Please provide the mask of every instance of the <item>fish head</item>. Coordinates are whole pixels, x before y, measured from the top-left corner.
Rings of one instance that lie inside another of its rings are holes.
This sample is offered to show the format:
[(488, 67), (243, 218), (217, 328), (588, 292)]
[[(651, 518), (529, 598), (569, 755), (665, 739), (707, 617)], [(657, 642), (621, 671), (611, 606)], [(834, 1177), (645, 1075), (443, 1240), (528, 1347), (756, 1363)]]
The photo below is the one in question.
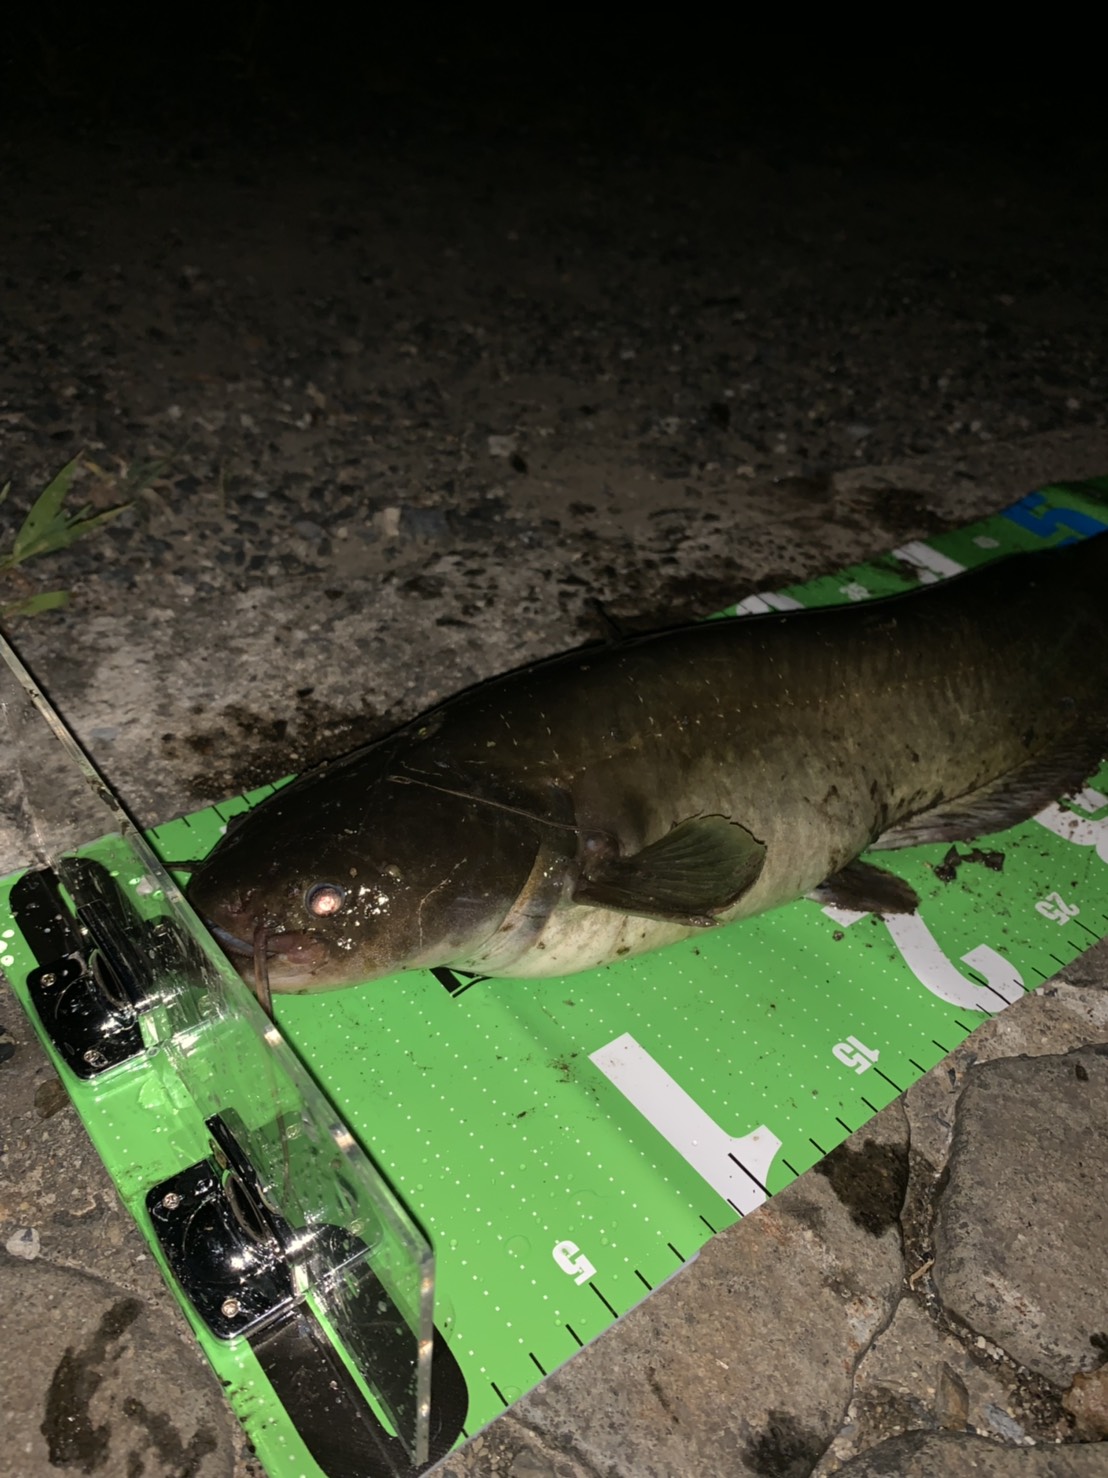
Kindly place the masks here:
[(464, 958), (498, 929), (527, 881), (541, 842), (534, 824), (483, 802), (421, 785), (400, 782), (379, 766), (365, 774), (342, 766), (317, 773), (280, 790), (233, 825), (207, 859), (195, 869), (188, 888), (188, 899), (248, 981), (257, 976), (259, 948), (264, 952), (271, 991), (301, 993), (353, 985), (416, 967), (428, 968)]

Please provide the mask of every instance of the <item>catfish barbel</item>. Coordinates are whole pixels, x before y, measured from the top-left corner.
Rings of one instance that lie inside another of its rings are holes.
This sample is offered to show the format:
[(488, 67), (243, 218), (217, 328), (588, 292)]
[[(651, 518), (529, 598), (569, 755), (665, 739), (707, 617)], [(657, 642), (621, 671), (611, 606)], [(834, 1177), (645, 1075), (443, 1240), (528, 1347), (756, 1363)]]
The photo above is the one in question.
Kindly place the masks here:
[(446, 966), (487, 975), (539, 978), (590, 969), (807, 896), (879, 913), (911, 911), (919, 901), (909, 885), (859, 858), (867, 850), (967, 839), (1007, 828), (1081, 785), (1108, 751), (1108, 535), (1066, 547), (1022, 555), (899, 596), (848, 605), (690, 624), (542, 661), (469, 689), (387, 736), (282, 788), (234, 826), (194, 873), (188, 897), (226, 947), (278, 990), (300, 992), (356, 984), (409, 968)]

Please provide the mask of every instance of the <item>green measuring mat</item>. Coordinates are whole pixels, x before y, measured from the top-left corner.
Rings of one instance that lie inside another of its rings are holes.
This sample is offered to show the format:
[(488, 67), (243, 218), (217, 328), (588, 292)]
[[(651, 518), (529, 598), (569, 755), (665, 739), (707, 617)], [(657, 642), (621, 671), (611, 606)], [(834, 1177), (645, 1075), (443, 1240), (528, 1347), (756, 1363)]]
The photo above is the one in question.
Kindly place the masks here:
[[(970, 843), (931, 845), (880, 856), (880, 863), (909, 881), (922, 899), (918, 913), (880, 919), (803, 901), (639, 958), (565, 978), (512, 981), (430, 970), (314, 996), (274, 998), (279, 1030), (434, 1250), (434, 1364), (431, 1379), (432, 1457), (479, 1430), (682, 1267), (714, 1233), (752, 1210), (814, 1164), (956, 1047), (983, 1021), (1034, 988), (1108, 932), (1108, 771), (1106, 765), (1082, 790), (1017, 828)], [(908, 589), (1006, 554), (1086, 537), (1108, 527), (1108, 478), (1042, 489), (996, 516), (810, 583), (748, 598), (722, 615), (830, 604)], [(203, 1156), (204, 1124), (175, 1085), (171, 1061), (156, 1052), (90, 1082), (77, 1077), (48, 1040), (59, 1070), (125, 1200), (150, 1236), (149, 1190)], [(275, 1393), (279, 1385), (242, 1341), (214, 1338), (183, 1302), (271, 1478), (323, 1472)], [(272, 792), (266, 789), (159, 827), (150, 837), (162, 857), (198, 859), (217, 842), (230, 816)], [(36, 959), (6, 912), (1, 965), (38, 1025), (25, 983)]]

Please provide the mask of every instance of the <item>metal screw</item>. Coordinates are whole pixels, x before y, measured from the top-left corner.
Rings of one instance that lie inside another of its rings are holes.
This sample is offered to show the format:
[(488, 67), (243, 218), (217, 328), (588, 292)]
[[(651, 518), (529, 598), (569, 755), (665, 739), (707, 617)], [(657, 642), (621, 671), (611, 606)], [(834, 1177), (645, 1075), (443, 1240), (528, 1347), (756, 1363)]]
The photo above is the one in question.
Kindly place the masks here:
[(90, 1048), (83, 1053), (83, 1060), (89, 1065), (93, 1067), (101, 1067), (105, 1065), (107, 1060), (103, 1052), (98, 1049)]
[(51, 972), (47, 972), (40, 976), (40, 985), (45, 988), (49, 988), (56, 983), (57, 977), (55, 973)]
[(175, 1192), (169, 1192), (162, 1198), (162, 1208), (168, 1211), (176, 1210), (180, 1206), (182, 1198), (180, 1194)]
[(234, 1297), (228, 1297), (221, 1305), (221, 1312), (224, 1317), (230, 1319), (235, 1317), (240, 1311), (241, 1306), (239, 1300)]

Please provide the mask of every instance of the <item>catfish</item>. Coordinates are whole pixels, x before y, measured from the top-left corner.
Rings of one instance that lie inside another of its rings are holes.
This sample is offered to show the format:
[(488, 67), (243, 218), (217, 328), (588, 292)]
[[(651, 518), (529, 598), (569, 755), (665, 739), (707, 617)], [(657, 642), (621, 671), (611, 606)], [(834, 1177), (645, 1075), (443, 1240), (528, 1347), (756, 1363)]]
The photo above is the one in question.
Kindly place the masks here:
[(967, 840), (1008, 828), (1082, 785), (1108, 751), (1108, 534), (1073, 545), (1000, 559), (978, 570), (881, 600), (687, 624), (540, 661), (462, 692), (392, 733), (281, 788), (242, 819), (195, 870), (187, 895), (246, 976), (275, 991), (312, 992), (440, 965), (488, 976), (551, 977), (600, 967), (806, 897), (881, 914), (912, 911), (919, 901), (911, 887), (861, 854), (923, 843)]

